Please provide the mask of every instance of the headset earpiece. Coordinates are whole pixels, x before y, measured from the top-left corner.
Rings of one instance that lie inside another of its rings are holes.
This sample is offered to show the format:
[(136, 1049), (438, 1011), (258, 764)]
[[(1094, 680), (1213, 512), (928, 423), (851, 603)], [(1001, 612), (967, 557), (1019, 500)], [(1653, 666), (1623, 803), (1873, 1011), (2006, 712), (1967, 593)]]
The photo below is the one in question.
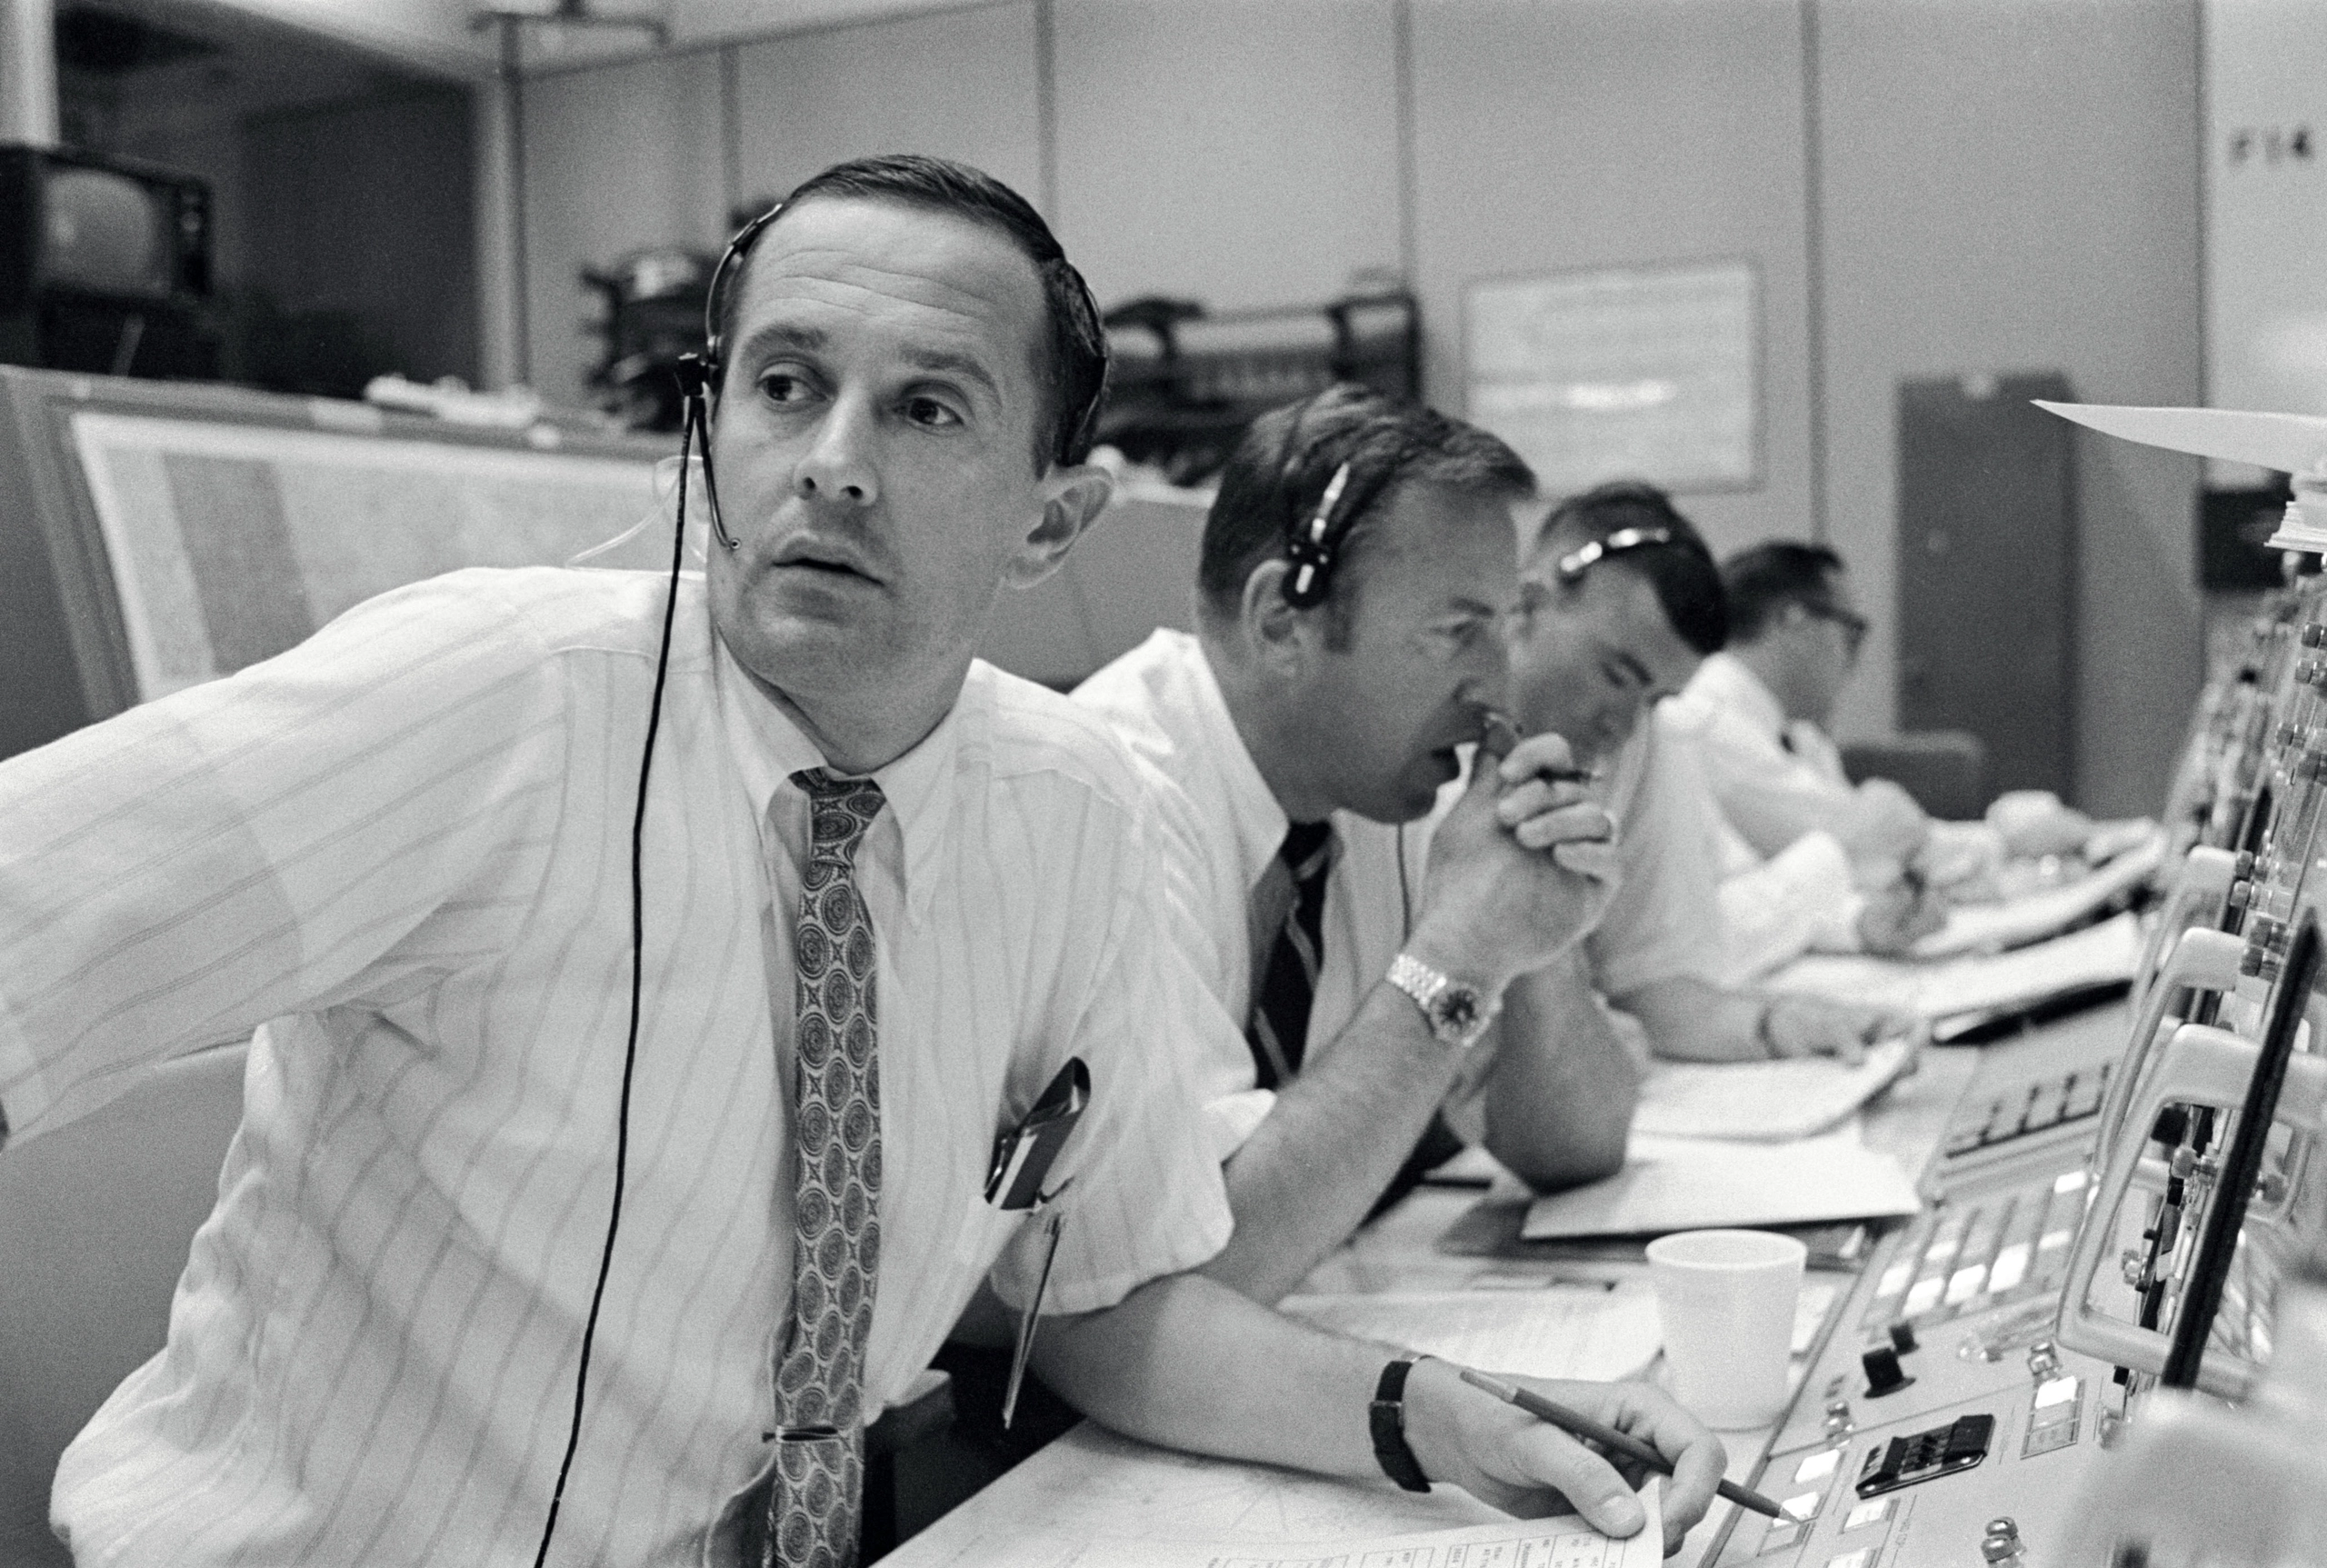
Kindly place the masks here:
[(1555, 574), (1562, 584), (1572, 585), (1580, 581), (1590, 566), (1607, 556), (1635, 549), (1672, 543), (1671, 530), (1661, 526), (1630, 527), (1615, 531), (1603, 539), (1593, 540), (1560, 558), (1555, 566)]
[(1289, 539), (1285, 550), (1293, 568), (1284, 581), (1283, 596), (1290, 605), (1302, 609), (1313, 608), (1328, 598), (1339, 541), (1333, 531), (1334, 513), (1351, 475), (1351, 464), (1345, 461), (1336, 468), (1310, 518)]

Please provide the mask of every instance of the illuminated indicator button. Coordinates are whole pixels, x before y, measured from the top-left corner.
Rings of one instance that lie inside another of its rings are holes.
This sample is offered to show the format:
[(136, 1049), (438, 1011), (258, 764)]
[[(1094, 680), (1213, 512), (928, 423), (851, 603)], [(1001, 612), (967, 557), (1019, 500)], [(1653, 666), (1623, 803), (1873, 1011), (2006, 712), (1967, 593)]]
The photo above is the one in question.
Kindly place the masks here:
[(1913, 1266), (1912, 1263), (1900, 1263), (1890, 1266), (1882, 1276), (1876, 1294), (1877, 1301), (1891, 1298), (1906, 1289), (1913, 1277)]
[(1999, 1293), (2012, 1289), (2024, 1278), (2031, 1249), (2027, 1243), (2019, 1243), (2006, 1247), (2000, 1252), (1992, 1268), (1989, 1287), (1992, 1292)]
[(1870, 1568), (1875, 1554), (1875, 1548), (1868, 1547), (1835, 1556), (1827, 1561), (1824, 1568)]
[(2040, 1411), (2066, 1403), (2074, 1403), (2080, 1391), (2080, 1379), (2074, 1375), (2063, 1375), (2050, 1380), (2041, 1384), (2034, 1396), (2032, 1408)]
[(1933, 1276), (1918, 1281), (1906, 1298), (1903, 1309), (1908, 1317), (1919, 1315), (1937, 1304), (1945, 1284), (1944, 1278)]
[(2050, 1252), (2064, 1247), (2070, 1243), (2072, 1233), (2071, 1230), (2065, 1228), (2049, 1232), (2042, 1235), (2038, 1243), (2038, 1251)]
[(1825, 1479), (1836, 1470), (1841, 1456), (1839, 1451), (1830, 1449), (1806, 1456), (1797, 1467), (1793, 1476), (1794, 1482), (1799, 1484), (1809, 1484)]
[(1842, 1533), (1847, 1533), (1882, 1523), (1889, 1517), (1893, 1499), (1888, 1495), (1860, 1503), (1847, 1513), (1841, 1527)]
[(2083, 1188), (2087, 1181), (2087, 1174), (2082, 1167), (2065, 1172), (2057, 1177), (2052, 1189), (2055, 1194), (2064, 1194), (2076, 1192)]
[(1807, 1521), (1815, 1519), (1824, 1494), (1818, 1491), (1811, 1491), (1785, 1500), (1780, 1504), (1782, 1512), (1791, 1518), (1799, 1521)]
[(1928, 1263), (1942, 1263), (1953, 1258), (1961, 1248), (1962, 1242), (1962, 1231), (1957, 1229), (1936, 1236), (1926, 1252), (1924, 1261)]
[(1988, 1267), (1984, 1264), (1975, 1264), (1958, 1270), (1949, 1281), (1944, 1300), (1951, 1304), (1960, 1303), (1977, 1293), (1985, 1280)]
[(1790, 1549), (1799, 1545), (1807, 1533), (1809, 1526), (1800, 1522), (1789, 1521), (1773, 1524), (1764, 1534), (1761, 1549), (1763, 1553)]

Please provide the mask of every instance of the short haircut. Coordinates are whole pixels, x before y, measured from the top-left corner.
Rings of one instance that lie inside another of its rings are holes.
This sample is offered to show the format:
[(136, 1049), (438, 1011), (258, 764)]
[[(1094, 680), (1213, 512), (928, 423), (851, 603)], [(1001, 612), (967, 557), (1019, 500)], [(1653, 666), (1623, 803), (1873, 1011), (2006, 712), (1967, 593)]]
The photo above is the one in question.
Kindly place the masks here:
[[(1110, 359), (1105, 333), (1090, 290), (1040, 214), (1009, 185), (966, 164), (924, 155), (895, 154), (852, 160), (831, 166), (794, 188), (778, 205), (787, 210), (813, 197), (886, 201), (959, 216), (999, 231), (1027, 258), (1038, 273), (1046, 307), (1047, 331), (1037, 338), (1034, 372), (1044, 399), (1035, 422), (1035, 467), (1082, 463), (1092, 448)], [(748, 247), (736, 260), (718, 306), (717, 333), (722, 346), (731, 353), (750, 254)]]
[(1563, 555), (1588, 543), (1604, 542), (1626, 529), (1662, 529), (1669, 537), (1663, 542), (1631, 545), (1609, 553), (1587, 570), (1614, 567), (1636, 572), (1650, 582), (1672, 631), (1702, 656), (1720, 650), (1729, 638), (1730, 624), (1723, 585), (1713, 557), (1697, 529), (1674, 507), (1667, 493), (1645, 482), (1625, 480), (1608, 483), (1562, 501), (1544, 520), (1531, 554), (1539, 559), (1546, 554)]
[(1295, 529), (1313, 517), (1336, 470), (1346, 462), (1351, 475), (1334, 510), (1330, 541), (1334, 558), (1324, 602), (1328, 646), (1346, 646), (1362, 563), (1382, 515), (1400, 487), (1421, 483), (1513, 503), (1534, 493), (1533, 474), (1524, 461), (1498, 437), (1420, 404), (1395, 402), (1363, 386), (1344, 383), (1257, 417), (1240, 438), (1223, 470), (1203, 535), (1199, 569), (1199, 596), (1211, 614), (1233, 619), (1253, 570), (1270, 559), (1289, 558), (1287, 545)]
[(1834, 551), (1822, 544), (1792, 541), (1767, 541), (1732, 554), (1722, 565), (1722, 577), (1728, 600), (1733, 638), (1746, 643), (1762, 636), (1792, 605), (1819, 605), (1832, 600), (1833, 576), (1843, 570), (1843, 562)]

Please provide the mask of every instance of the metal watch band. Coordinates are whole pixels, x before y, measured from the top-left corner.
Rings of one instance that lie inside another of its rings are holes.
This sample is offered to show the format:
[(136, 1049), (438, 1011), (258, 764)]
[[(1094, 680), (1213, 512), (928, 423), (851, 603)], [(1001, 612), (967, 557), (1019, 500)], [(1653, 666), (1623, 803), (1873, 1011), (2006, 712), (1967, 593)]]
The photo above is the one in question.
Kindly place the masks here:
[(1484, 1000), (1474, 987), (1455, 980), (1410, 954), (1401, 952), (1393, 958), (1384, 979), (1411, 998), (1427, 1020), (1434, 1035), (1453, 1051), (1465, 1052), (1480, 1039), (1500, 1010), (1500, 1000)]
[(1429, 1492), (1432, 1486), (1405, 1440), (1403, 1417), (1403, 1398), (1406, 1377), (1419, 1354), (1410, 1352), (1390, 1361), (1383, 1369), (1368, 1413), (1373, 1451), (1383, 1472), (1402, 1488), (1411, 1492)]

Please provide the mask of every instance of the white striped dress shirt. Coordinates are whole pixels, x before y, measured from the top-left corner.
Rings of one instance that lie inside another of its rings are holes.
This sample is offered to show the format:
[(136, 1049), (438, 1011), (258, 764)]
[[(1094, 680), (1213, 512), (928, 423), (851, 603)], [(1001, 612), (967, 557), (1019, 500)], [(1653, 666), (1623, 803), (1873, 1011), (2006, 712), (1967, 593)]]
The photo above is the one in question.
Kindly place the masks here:
[[(1156, 821), (1178, 877), (1168, 884), (1187, 900), (1203, 936), (1192, 943), (1212, 1005), (1203, 1024), (1180, 1034), (1218, 1157), (1231, 1156), (1273, 1108), (1274, 1091), (1255, 1088), (1258, 1074), (1243, 1029), (1276, 929), (1252, 930), (1253, 892), (1278, 856), (1290, 821), (1245, 746), (1197, 637), (1163, 628), (1084, 682), (1073, 698), (1105, 718), (1162, 779), (1156, 789)], [(1421, 823), (1402, 830), (1343, 810), (1331, 814), (1338, 847), (1326, 878), (1321, 928), (1323, 951), (1301, 1059), (1306, 1067), (1325, 1056), (1395, 957), (1408, 933), (1425, 864), (1428, 834)]]
[[(534, 570), (460, 573), (372, 600), (285, 656), (133, 711), (0, 766), (0, 1104), (15, 1138), (34, 1136), (121, 1093), (155, 1059), (254, 1029), (243, 1122), (173, 1303), (167, 1349), (127, 1379), (65, 1455), (53, 1511), (82, 1564), (530, 1563), (566, 1433), (580, 1336), (606, 1223), (630, 975), (629, 835), (664, 592), (652, 575)], [(1148, 890), (1154, 861), (1131, 762), (1096, 720), (1040, 689), (977, 664), (948, 719), (878, 777), (890, 804), (860, 854), (860, 882), (878, 934), (884, 1236), (865, 1394), (875, 1411), (921, 1369), (989, 1268), (1005, 1300), (1029, 1293), (1037, 1228), (987, 1208), (980, 1193), (992, 1144), (1073, 1054), (1090, 1064), (1094, 1101), (1062, 1160), (1071, 1209), (1046, 1309), (1088, 1311), (1218, 1250), (1230, 1221), (1167, 1035), (1194, 982)], [(645, 987), (621, 1233), (590, 1373), (589, 1411), (552, 1559), (562, 1563), (690, 1563), (720, 1556), (723, 1513), (764, 1467), (774, 1353), (790, 1309), (790, 925), (805, 820), (788, 771), (822, 760), (726, 661), (692, 577), (683, 589), (646, 827)]]

